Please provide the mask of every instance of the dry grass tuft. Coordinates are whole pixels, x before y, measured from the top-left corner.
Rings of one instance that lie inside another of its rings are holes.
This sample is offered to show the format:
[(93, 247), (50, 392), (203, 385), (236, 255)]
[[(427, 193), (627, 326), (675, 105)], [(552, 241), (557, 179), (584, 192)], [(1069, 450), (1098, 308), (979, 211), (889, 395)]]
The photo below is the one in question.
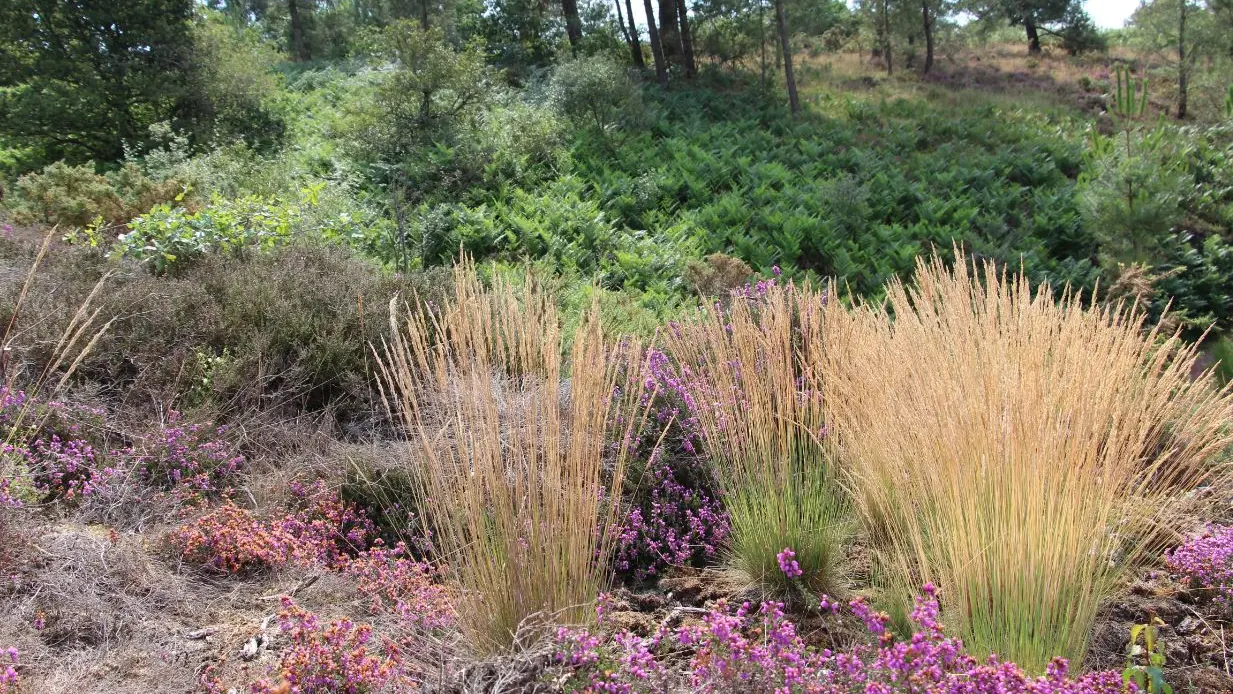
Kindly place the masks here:
[(813, 290), (769, 283), (764, 296), (737, 298), (727, 310), (716, 304), (704, 310), (692, 321), (668, 331), (667, 337), (671, 352), (681, 362), (681, 375), (695, 402), (694, 408), (732, 521), (731, 558), (733, 566), (769, 592), (782, 594), (790, 587), (776, 557), (783, 548), (792, 548), (804, 574), (801, 578), (813, 591), (836, 590), (836, 567), (849, 529), (847, 508), (826, 434), (819, 365), (823, 348), (826, 295)]
[(568, 368), (562, 364), (562, 329), (550, 297), (531, 285), (520, 291), (497, 279), (491, 290), (483, 289), (471, 263), (464, 261), (455, 271), (455, 301), (435, 312), (392, 309), (393, 337), (382, 358), (383, 378), (421, 458), (416, 480), (427, 525), (435, 531), (434, 547), (462, 588), (458, 608), (461, 625), (479, 654), (496, 654), (515, 647), (514, 636), (533, 622), (586, 622), (590, 605), (607, 580), (624, 466), (633, 420), (616, 423), (618, 413), (637, 412), (641, 366), (635, 344), (615, 353), (604, 342), (596, 312), (592, 310), (574, 335)]
[(1230, 390), (1216, 390), (1210, 372), (1191, 380), (1196, 351), (1175, 336), (1143, 330), (1143, 314), (1119, 307), (1084, 308), (1072, 294), (1055, 298), (1047, 288), (1034, 294), (1025, 279), (1005, 277), (988, 264), (976, 273), (961, 254), (952, 272), (938, 258), (918, 261), (915, 285), (890, 284), (887, 303), (835, 314), (829, 319), (827, 400), (857, 491), (857, 507), (885, 546), (882, 565), (892, 592), (905, 599), (925, 580), (940, 585), (945, 615), (975, 652), (995, 653), (1040, 672), (1054, 655), (1081, 660), (1099, 605), (1126, 570), (1148, 551), (1148, 525), (1162, 521), (1168, 495), (1190, 488), (1220, 472), (1214, 461), (1229, 444)]

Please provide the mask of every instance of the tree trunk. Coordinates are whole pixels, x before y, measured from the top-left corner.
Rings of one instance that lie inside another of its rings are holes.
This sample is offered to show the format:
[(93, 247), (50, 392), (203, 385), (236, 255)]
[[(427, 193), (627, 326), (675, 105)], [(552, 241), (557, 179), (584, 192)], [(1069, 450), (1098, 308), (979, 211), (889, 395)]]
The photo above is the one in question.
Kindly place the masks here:
[(667, 67), (653, 11), (652, 0), (643, 0), (647, 19), (648, 32), (656, 70), (658, 82), (665, 89), (668, 85), (668, 78)]
[(300, 0), (288, 0), (288, 14), (291, 32), (292, 52), (296, 60), (302, 62), (311, 60), (311, 50), (305, 39), (303, 21), (298, 6)]
[(683, 52), (676, 5), (676, 0), (659, 0), (658, 28), (661, 46), (665, 56), (665, 60), (668, 65), (678, 64)]
[(685, 0), (675, 0), (679, 16), (679, 23), (683, 63), (686, 77), (692, 77), (696, 72), (696, 64), (693, 49), (691, 31), (688, 16), (688, 9)]
[(635, 66), (641, 70), (646, 67), (639, 36), (632, 9), (631, 0), (625, 0), (626, 6), (626, 12), (629, 19), (629, 26), (632, 56)]
[(566, 24), (567, 36), (572, 49), (577, 52), (582, 36), (581, 22), (578, 9), (577, 0), (562, 0), (562, 7)]
[(758, 0), (759, 8), (759, 27), (760, 49), (760, 75), (759, 88), (765, 90), (767, 86), (767, 64), (766, 45), (767, 43), (765, 33), (766, 22), (765, 17), (765, 0)]
[(1034, 54), (1038, 54), (1042, 52), (1039, 34), (1034, 17), (1029, 14), (1024, 17), (1025, 30), (1029, 45), (1029, 53)]
[(793, 70), (790, 40), (784, 6), (784, 0), (775, 0), (776, 21), (781, 44), (786, 85), (788, 92), (791, 112), (794, 116), (799, 113), (800, 107)]
[(924, 36), (926, 47), (926, 54), (923, 69), (924, 74), (928, 74), (932, 68), (934, 60), (934, 50), (933, 19), (930, 13), (928, 0), (922, 0), (922, 19)]
[(880, 32), (882, 43), (882, 49), (888, 76), (893, 74), (892, 45), (892, 41), (890, 27), (889, 4), (889, 0), (882, 0), (881, 7), (881, 22)]
[(1178, 57), (1178, 89), (1177, 118), (1181, 120), (1187, 118), (1188, 104), (1188, 77), (1189, 67), (1186, 63), (1186, 53), (1185, 46), (1186, 36), (1187, 0), (1179, 0), (1179, 28), (1177, 53)]
[(429, 28), (429, 4), (430, 0), (420, 0), (420, 19), (421, 29), (427, 31)]
[(624, 19), (623, 11), (621, 7), (620, 0), (614, 0), (615, 9), (618, 22), (618, 27), (622, 37), (629, 46), (632, 42), (632, 41)]

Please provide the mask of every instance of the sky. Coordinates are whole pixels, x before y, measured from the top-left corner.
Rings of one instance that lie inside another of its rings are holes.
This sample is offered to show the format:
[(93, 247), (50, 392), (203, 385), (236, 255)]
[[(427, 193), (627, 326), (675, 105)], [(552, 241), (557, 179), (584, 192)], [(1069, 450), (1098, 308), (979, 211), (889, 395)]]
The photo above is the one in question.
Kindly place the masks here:
[(1139, 4), (1138, 0), (1086, 0), (1085, 7), (1087, 11), (1097, 25), (1102, 28), (1119, 28), (1123, 26), (1125, 21), (1131, 16)]

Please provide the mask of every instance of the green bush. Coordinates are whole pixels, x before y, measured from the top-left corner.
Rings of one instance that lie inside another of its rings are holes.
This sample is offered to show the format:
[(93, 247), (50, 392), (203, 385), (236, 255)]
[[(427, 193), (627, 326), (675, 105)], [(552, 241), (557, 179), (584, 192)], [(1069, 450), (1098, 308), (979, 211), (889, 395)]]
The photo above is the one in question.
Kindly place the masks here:
[(329, 219), (314, 218), (311, 211), (318, 206), (320, 187), (304, 191), (299, 201), (292, 203), (282, 200), (249, 196), (237, 199), (227, 199), (216, 196), (209, 204), (194, 212), (163, 204), (129, 223), (129, 231), (118, 237), (111, 255), (140, 261), (158, 275), (179, 267), (212, 252), (238, 256), (253, 251), (266, 251), (291, 242), (296, 238), (314, 234), (327, 241), (355, 242), (364, 240), (365, 232), (357, 226), (357, 220), (345, 215)]
[(61, 161), (46, 166), (41, 172), (27, 174), (18, 179), (12, 200), (8, 203), (16, 220), (22, 223), (39, 223), (70, 228), (84, 228), (99, 220), (111, 224), (122, 224), (158, 204), (180, 199), (186, 192), (184, 185), (175, 179), (155, 180), (145, 175), (137, 166), (130, 164), (105, 174), (96, 173), (93, 163), (74, 166)]
[(574, 121), (603, 133), (627, 122), (637, 123), (644, 114), (640, 90), (631, 77), (628, 69), (608, 56), (596, 55), (578, 58), (559, 64), (554, 70), (548, 86), (550, 99), (565, 115)]

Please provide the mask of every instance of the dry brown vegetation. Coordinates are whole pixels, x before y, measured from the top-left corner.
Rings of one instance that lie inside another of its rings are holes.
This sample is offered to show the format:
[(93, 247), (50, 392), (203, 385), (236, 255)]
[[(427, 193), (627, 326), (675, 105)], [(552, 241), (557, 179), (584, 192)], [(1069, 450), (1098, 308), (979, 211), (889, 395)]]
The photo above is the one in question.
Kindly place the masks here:
[(1151, 526), (1168, 522), (1181, 493), (1202, 483), (1227, 482), (1220, 456), (1233, 438), (1226, 419), (1233, 399), (1228, 388), (1217, 389), (1209, 372), (1192, 379), (1196, 350), (1174, 336), (1144, 327), (1142, 314), (1125, 306), (1084, 308), (1074, 296), (1034, 290), (1023, 279), (1004, 275), (988, 264), (975, 271), (962, 256), (951, 270), (937, 258), (919, 263), (914, 284), (891, 283), (887, 303), (830, 315), (828, 401), (863, 519), (884, 542), (880, 565), (888, 588), (905, 596), (926, 580), (946, 587), (945, 613), (977, 651), (1011, 655), (1026, 667), (1041, 669), (1056, 654), (1082, 659), (1098, 608), (1129, 569), (1150, 550)]
[[(605, 342), (594, 306), (572, 339), (569, 361), (562, 364), (563, 340), (560, 322), (549, 296), (531, 286), (521, 292), (497, 279), (490, 291), (482, 286), (471, 263), (464, 262), (455, 270), (454, 301), (435, 313), (391, 308), (392, 340), (383, 355), (382, 371), (419, 456), (418, 492), (438, 553), (450, 563), (452, 575), (461, 587), (458, 615), (472, 646), (485, 655), (507, 651), (529, 622), (586, 622), (595, 598), (608, 581), (607, 561), (613, 551), (625, 462), (636, 418), (641, 352), (634, 343), (617, 350)], [(613, 438), (611, 428), (615, 412), (626, 417)]]

